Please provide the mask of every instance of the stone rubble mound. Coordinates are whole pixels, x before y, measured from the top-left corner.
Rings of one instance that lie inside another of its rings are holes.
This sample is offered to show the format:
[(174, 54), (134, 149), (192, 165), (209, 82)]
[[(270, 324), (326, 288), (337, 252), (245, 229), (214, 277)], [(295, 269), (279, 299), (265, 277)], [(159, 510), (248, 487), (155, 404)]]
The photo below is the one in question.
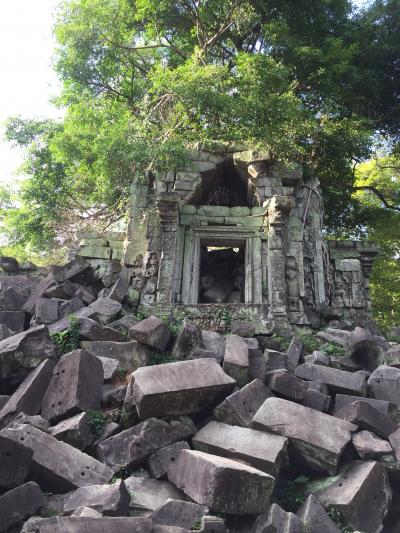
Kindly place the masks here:
[(81, 257), (43, 274), (31, 265), (22, 268), (10, 258), (0, 258), (0, 305), (0, 533), (181, 533), (197, 531), (213, 533), (399, 533), (400, 525), (400, 346), (361, 327), (351, 331), (329, 328), (314, 335), (302, 329), (292, 338), (255, 335), (251, 322), (232, 323), (229, 335), (202, 330), (188, 318), (178, 325), (172, 315), (164, 319), (151, 315), (146, 318), (136, 316), (129, 304), (125, 271), (99, 272)]

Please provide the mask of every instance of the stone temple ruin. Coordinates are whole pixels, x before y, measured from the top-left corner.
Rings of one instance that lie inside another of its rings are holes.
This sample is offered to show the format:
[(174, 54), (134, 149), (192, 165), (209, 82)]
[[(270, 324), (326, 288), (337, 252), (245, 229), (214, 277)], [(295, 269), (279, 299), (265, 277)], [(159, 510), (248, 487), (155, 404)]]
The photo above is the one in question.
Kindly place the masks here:
[[(318, 180), (314, 178), (305, 179), (300, 164), (289, 165), (270, 161), (267, 155), (253, 151), (218, 153), (188, 151), (189, 164), (182, 171), (150, 174), (141, 182), (132, 184), (132, 203), (128, 231), (123, 254), (120, 241), (112, 257), (121, 257), (128, 270), (131, 294), (145, 315), (155, 308), (167, 311), (183, 309), (186, 315), (204, 327), (217, 326), (214, 321), (228, 309), (233, 318), (247, 318), (257, 321), (256, 332), (265, 333), (274, 329), (289, 330), (292, 325), (318, 325), (341, 318), (350, 325), (364, 324), (370, 313), (368, 282), (377, 248), (373, 243), (325, 240), (323, 236), (323, 202)], [(79, 253), (92, 261), (110, 261), (111, 251), (87, 245), (90, 239)], [(142, 253), (138, 255), (137, 240), (138, 231), (144, 226), (146, 235)]]

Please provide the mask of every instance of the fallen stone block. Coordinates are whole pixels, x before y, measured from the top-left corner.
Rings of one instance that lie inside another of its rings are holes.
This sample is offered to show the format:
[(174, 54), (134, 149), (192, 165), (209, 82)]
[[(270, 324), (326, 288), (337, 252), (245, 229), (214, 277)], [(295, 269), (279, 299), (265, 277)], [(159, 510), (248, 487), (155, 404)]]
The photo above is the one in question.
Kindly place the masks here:
[(19, 442), (14, 442), (0, 436), (0, 487), (3, 489), (10, 489), (21, 485), (26, 479), (31, 466), (33, 452), (28, 448)]
[(12, 273), (17, 272), (19, 268), (19, 263), (15, 258), (6, 256), (0, 256), (0, 267), (3, 272)]
[(69, 417), (81, 411), (92, 410), (99, 410), (101, 405), (102, 389), (104, 379), (102, 362), (96, 357), (83, 350), (76, 350), (62, 356), (53, 371), (53, 375), (42, 402), (42, 416), (48, 420), (53, 422), (58, 421), (63, 418)]
[(229, 396), (220, 404), (214, 410), (214, 416), (218, 421), (235, 426), (250, 427), (254, 416), (266, 399), (273, 396), (270, 390), (259, 380), (254, 380), (240, 390), (235, 392)]
[(202, 336), (200, 328), (193, 323), (185, 319), (176, 337), (172, 350), (172, 354), (175, 358), (182, 359), (189, 358), (193, 351), (204, 347)]
[(16, 334), (16, 332), (9, 329), (7, 325), (3, 324), (0, 324), (0, 341), (1, 341)]
[(3, 379), (6, 384), (8, 377), (16, 376), (25, 377), (27, 373), (35, 368), (45, 359), (53, 359), (58, 355), (58, 350), (57, 346), (50, 336), (47, 327), (42, 325), (17, 334), (0, 342), (0, 389)]
[(304, 345), (303, 341), (297, 337), (293, 337), (287, 351), (287, 356), (288, 370), (293, 372), (298, 365), (303, 355)]
[(92, 432), (87, 413), (83, 412), (60, 422), (55, 426), (49, 428), (48, 432), (56, 438), (80, 450), (84, 450), (93, 442), (95, 437)]
[[(26, 316), (28, 315), (23, 311), (0, 311), (0, 324), (7, 327), (9, 331), (11, 331), (13, 335), (23, 332), (25, 328)], [(5, 335), (7, 336), (3, 336), (3, 340), (7, 338), (10, 335)], [(3, 335), (8, 332), (5, 329)]]
[(11, 490), (0, 496), (0, 515), (1, 519), (0, 524), (0, 531), (9, 531), (10, 529), (28, 518), (38, 511), (44, 504), (45, 500), (39, 486), (33, 482), (29, 482)]
[(191, 530), (193, 525), (201, 520), (203, 516), (208, 514), (208, 508), (204, 506), (195, 503), (178, 500), (168, 499), (165, 503), (155, 510), (150, 516), (154, 524), (172, 526), (183, 528), (186, 530)]
[(289, 438), (294, 459), (308, 466), (313, 470), (332, 473), (336, 473), (341, 456), (351, 439), (351, 433), (358, 429), (355, 425), (326, 414), (280, 398), (268, 398), (257, 412), (253, 420), (254, 429), (266, 430)]
[(43, 324), (50, 324), (55, 322), (59, 319), (59, 315), (60, 301), (56, 299), (43, 298), (39, 298), (35, 306), (34, 323), (38, 325)]
[(5, 311), (21, 311), (26, 299), (26, 296), (20, 292), (14, 287), (6, 287), (0, 291), (0, 310)]
[(106, 389), (106, 387), (103, 388), (102, 403), (103, 406), (118, 407), (122, 407), (124, 403), (126, 397), (127, 389), (127, 385), (123, 385), (119, 386), (109, 385)]
[(121, 318), (117, 320), (110, 323), (109, 327), (119, 332), (127, 335), (130, 328), (131, 327), (139, 323), (140, 321), (133, 315), (128, 314), (126, 315), (125, 315)]
[(60, 284), (64, 283), (68, 280), (75, 281), (75, 278), (79, 278), (80, 275), (90, 268), (90, 264), (85, 260), (79, 256), (74, 259), (68, 263), (60, 267), (56, 268), (53, 272), (54, 279)]
[(138, 465), (156, 451), (170, 444), (191, 438), (195, 432), (195, 428), (190, 419), (186, 418), (167, 421), (151, 418), (141, 423), (103, 441), (97, 447), (99, 459), (110, 466), (116, 471), (122, 467)]
[(114, 359), (106, 357), (97, 357), (100, 361), (102, 364), (103, 368), (104, 382), (107, 383), (112, 382), (118, 373), (119, 365), (119, 361), (116, 359)]
[(376, 410), (373, 406), (366, 402), (357, 402), (357, 401), (343, 407), (336, 412), (335, 416), (348, 421), (359, 426), (359, 428), (369, 430), (386, 439), (395, 430), (396, 425), (390, 418)]
[(305, 356), (304, 359), (305, 363), (316, 364), (322, 365), (325, 366), (330, 366), (330, 357), (326, 354), (324, 352), (315, 350), (312, 354)]
[(360, 401), (365, 402), (369, 404), (381, 413), (386, 416), (387, 416), (393, 420), (395, 420), (397, 410), (396, 408), (396, 404), (389, 402), (385, 400), (379, 400), (371, 398), (364, 398), (356, 396), (348, 395), (336, 394), (334, 404), (333, 415), (336, 415), (337, 412), (345, 406), (352, 403), (356, 401)]
[(356, 327), (354, 331), (352, 332), (347, 344), (347, 349), (351, 358), (352, 359), (365, 370), (372, 371), (376, 369), (382, 362), (384, 352), (390, 347), (383, 338), (371, 334), (370, 330), (360, 327)]
[(74, 294), (74, 297), (81, 300), (87, 305), (89, 305), (96, 300), (96, 297), (92, 288), (91, 287), (87, 287), (80, 285), (82, 286), (79, 286)]
[(389, 437), (389, 441), (394, 450), (397, 460), (400, 461), (400, 428), (397, 428)]
[(266, 371), (272, 371), (282, 369), (288, 369), (287, 354), (273, 350), (267, 349), (264, 352), (264, 357), (266, 361)]
[(324, 393), (314, 389), (309, 388), (305, 393), (302, 403), (303, 405), (312, 409), (317, 410), (321, 412), (325, 412), (329, 411), (332, 399), (330, 395)]
[(237, 335), (244, 338), (249, 338), (254, 336), (255, 332), (255, 326), (252, 321), (240, 320), (233, 320), (231, 324), (231, 334)]
[(42, 400), (50, 381), (55, 364), (52, 360), (46, 359), (41, 363), (29, 374), (10, 398), (4, 407), (0, 410), (0, 427), (3, 427), (11, 421), (18, 413), (22, 412), (28, 415), (35, 415), (39, 414), (41, 410)]
[(72, 516), (76, 516), (93, 517), (97, 518), (98, 517), (102, 517), (102, 514), (94, 509), (90, 507), (79, 507), (70, 515)]
[(67, 492), (76, 488), (84, 486), (107, 483), (112, 478), (112, 472), (107, 466), (75, 448), (36, 428), (29, 425), (21, 425), (16, 428), (2, 429), (0, 436), (13, 442), (21, 443), (33, 452), (30, 477), (36, 481), (43, 489), (57, 494)]
[[(267, 370), (267, 366), (266, 361), (261, 350), (260, 349), (254, 350), (249, 346), (249, 365), (248, 372), (249, 380), (252, 381), (255, 379), (259, 379), (260, 381), (264, 382)], [(254, 339), (245, 339), (248, 345), (249, 345), (248, 341)]]
[(11, 396), (9, 395), (0, 395), (0, 412), (9, 400)]
[(307, 383), (285, 370), (277, 370), (267, 373), (265, 383), (272, 392), (294, 401), (300, 402), (304, 400), (307, 389)]
[(186, 500), (187, 498), (184, 493), (180, 491), (171, 483), (167, 481), (162, 481), (145, 477), (131, 476), (124, 481), (131, 496), (130, 508), (132, 513), (138, 515), (149, 514), (162, 506), (169, 500)]
[(220, 362), (223, 360), (225, 349), (226, 338), (218, 333), (205, 330), (201, 331), (202, 336), (202, 340), (204, 345), (204, 349), (211, 352), (216, 354), (216, 359)]
[(161, 352), (165, 350), (169, 342), (171, 334), (169, 330), (163, 321), (153, 316), (151, 316), (133, 326), (129, 330), (129, 338), (141, 342), (146, 345)]
[(122, 303), (127, 294), (129, 287), (129, 280), (122, 277), (120, 277), (115, 283), (111, 289), (109, 297), (112, 299), (118, 301), (116, 302)]
[(317, 493), (317, 497), (326, 509), (335, 508), (340, 512), (347, 524), (366, 533), (375, 533), (382, 530), (382, 522), (388, 511), (391, 503), (392, 493), (386, 471), (380, 463), (372, 461), (354, 461), (326, 488)]
[[(304, 533), (303, 521), (294, 514), (286, 512), (278, 505), (274, 503), (268, 512), (261, 514), (257, 519), (253, 526), (252, 533)], [(320, 533), (322, 533), (321, 529)]]
[(233, 460), (219, 457), (198, 451), (188, 450), (183, 450), (179, 456), (178, 460), (171, 465), (168, 475), (169, 480), (182, 490), (198, 504), (206, 506), (211, 510), (222, 513), (239, 515), (248, 514), (259, 514), (268, 508), (270, 499), (276, 480), (271, 476), (254, 468)]
[(305, 502), (301, 505), (296, 514), (301, 520), (307, 533), (341, 533), (340, 529), (335, 524), (328, 515), (316, 496), (310, 493)]
[(39, 415), (27, 415), (24, 413), (20, 413), (5, 426), (8, 428), (14, 428), (19, 426), (23, 424), (27, 424), (31, 426), (35, 427), (43, 431), (47, 432), (50, 426), (49, 422), (43, 418)]
[(153, 525), (150, 519), (143, 517), (102, 517), (73, 516), (69, 517), (55, 517), (46, 519), (40, 522), (40, 528), (37, 533), (120, 533), (153, 533)]
[(366, 396), (367, 388), (367, 382), (365, 374), (361, 372), (352, 373), (324, 366), (306, 363), (296, 368), (295, 373), (296, 376), (302, 379), (310, 381), (319, 381), (327, 384), (330, 390), (335, 393), (350, 394), (358, 396)]
[(150, 353), (149, 348), (143, 344), (137, 341), (122, 342), (104, 341), (83, 341), (80, 346), (90, 353), (99, 357), (106, 357), (118, 360), (120, 368), (130, 373), (135, 371), (138, 367), (146, 366), (148, 357)]
[(29, 297), (26, 301), (23, 306), (23, 311), (25, 311), (31, 315), (33, 315), (36, 304), (39, 299), (43, 297), (45, 293), (50, 287), (54, 285), (54, 276), (52, 272), (51, 272), (44, 278), (33, 288)]
[(203, 516), (201, 520), (201, 524), (200, 526), (199, 533), (229, 533), (222, 518), (214, 516)]
[(162, 417), (196, 413), (215, 406), (235, 388), (235, 381), (223, 371), (217, 362), (211, 359), (198, 359), (196, 360), (170, 363), (137, 369), (132, 375), (132, 395), (140, 418), (145, 419), (154, 416)]
[(385, 440), (377, 436), (373, 433), (367, 430), (364, 430), (357, 433), (353, 434), (352, 440), (354, 447), (359, 455), (361, 459), (367, 460), (368, 459), (378, 459), (383, 456), (389, 454), (393, 452), (392, 446)]
[(98, 320), (101, 324), (106, 325), (113, 321), (121, 311), (122, 307), (121, 303), (109, 297), (101, 297), (96, 300), (90, 304), (90, 308), (93, 313), (93, 318)]
[(108, 327), (102, 325), (97, 322), (96, 321), (86, 317), (77, 317), (77, 322), (79, 329), (80, 334), (83, 339), (90, 341), (112, 341), (121, 342), (124, 340), (124, 336), (119, 332)]
[(70, 513), (81, 507), (89, 507), (99, 512), (104, 516), (127, 516), (128, 514), (131, 497), (123, 480), (119, 480), (114, 483), (107, 485), (95, 485), (79, 488), (72, 492), (67, 498), (63, 506), (64, 513)]
[(49, 288), (44, 292), (44, 296), (48, 298), (55, 298), (63, 300), (68, 300), (74, 297), (77, 290), (82, 286), (72, 282), (68, 280), (61, 284), (54, 285)]
[(393, 367), (381, 365), (372, 373), (368, 380), (368, 394), (373, 398), (390, 402), (395, 404), (400, 410), (400, 369)]
[(237, 335), (228, 335), (226, 339), (225, 351), (223, 365), (223, 370), (234, 379), (238, 384), (241, 387), (247, 384), (249, 380), (249, 348), (247, 344), (243, 339)]
[(171, 463), (176, 461), (180, 453), (184, 449), (190, 449), (189, 445), (185, 442), (181, 441), (169, 445), (162, 448), (154, 453), (148, 458), (147, 463), (150, 473), (154, 478), (159, 479), (163, 478), (167, 473), (169, 467)]
[(70, 315), (74, 314), (85, 307), (85, 303), (81, 299), (77, 298), (71, 298), (70, 300), (66, 301), (60, 303), (59, 312), (59, 316), (60, 318), (64, 317), (68, 317)]
[(192, 441), (193, 449), (212, 454), (241, 461), (273, 476), (277, 477), (282, 466), (288, 466), (287, 446), (288, 444), (288, 439), (280, 436), (242, 427), (229, 425), (214, 421), (209, 423), (203, 428), (193, 437)]

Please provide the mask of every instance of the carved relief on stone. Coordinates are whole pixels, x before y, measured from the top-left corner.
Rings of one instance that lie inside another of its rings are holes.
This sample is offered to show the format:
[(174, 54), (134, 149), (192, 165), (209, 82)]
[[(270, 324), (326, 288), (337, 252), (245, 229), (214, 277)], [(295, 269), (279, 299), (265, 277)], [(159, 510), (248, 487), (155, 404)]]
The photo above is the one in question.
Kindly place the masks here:
[(308, 257), (304, 257), (304, 294), (305, 292), (304, 300), (304, 304), (308, 307), (315, 307), (316, 298), (315, 298), (314, 275), (313, 267), (312, 264), (312, 260)]
[(300, 286), (299, 277), (300, 273), (296, 259), (294, 256), (288, 256), (286, 259), (286, 279), (288, 299), (288, 305), (289, 311), (294, 312), (300, 312)]
[(271, 200), (268, 210), (269, 224), (280, 224), (285, 222), (295, 204), (293, 198), (289, 197), (275, 195)]
[(159, 259), (156, 252), (148, 252), (146, 255), (143, 274), (143, 284), (142, 299), (144, 303), (154, 303), (155, 299), (154, 295), (155, 295), (157, 288), (157, 282), (159, 267)]

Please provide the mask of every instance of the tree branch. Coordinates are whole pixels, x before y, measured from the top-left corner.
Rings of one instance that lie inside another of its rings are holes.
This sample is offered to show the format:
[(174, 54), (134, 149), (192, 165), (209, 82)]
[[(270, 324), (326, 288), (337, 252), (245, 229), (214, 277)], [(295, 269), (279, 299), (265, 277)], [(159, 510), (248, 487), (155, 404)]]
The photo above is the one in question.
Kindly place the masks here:
[(387, 209), (391, 209), (400, 212), (400, 206), (395, 205), (388, 202), (383, 193), (373, 186), (355, 186), (351, 189), (354, 191), (360, 191), (362, 190), (371, 192), (376, 195)]

